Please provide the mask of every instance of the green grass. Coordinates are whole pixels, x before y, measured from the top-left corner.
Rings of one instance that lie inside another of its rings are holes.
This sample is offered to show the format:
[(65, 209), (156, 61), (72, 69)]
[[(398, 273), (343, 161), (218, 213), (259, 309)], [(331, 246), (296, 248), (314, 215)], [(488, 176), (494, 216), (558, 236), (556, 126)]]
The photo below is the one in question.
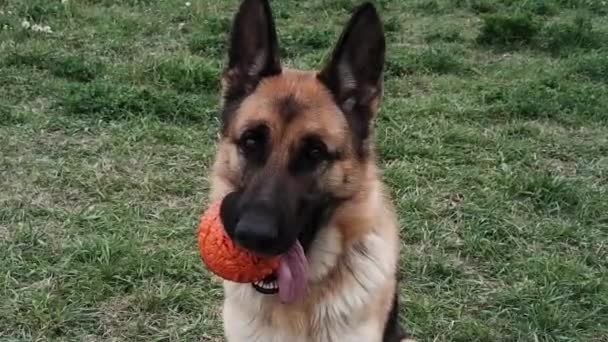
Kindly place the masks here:
[[(376, 137), (385, 180), (391, 187), (402, 225), (401, 318), (420, 341), (605, 341), (608, 334), (608, 19), (608, 3), (598, 0), (456, 0), (408, 1), (380, 0), (388, 38), (386, 93), (376, 127)], [(225, 59), (225, 38), (236, 1), (193, 0), (190, 7), (183, 1), (134, 0), (118, 1), (0, 0), (0, 265), (0, 340), (188, 340), (221, 341), (220, 285), (210, 279), (197, 256), (193, 231), (208, 188), (206, 176), (218, 127), (218, 73)], [(292, 67), (315, 68), (326, 56), (355, 1), (273, 1), (283, 52)], [(52, 27), (52, 35), (23, 29), (23, 20)]]

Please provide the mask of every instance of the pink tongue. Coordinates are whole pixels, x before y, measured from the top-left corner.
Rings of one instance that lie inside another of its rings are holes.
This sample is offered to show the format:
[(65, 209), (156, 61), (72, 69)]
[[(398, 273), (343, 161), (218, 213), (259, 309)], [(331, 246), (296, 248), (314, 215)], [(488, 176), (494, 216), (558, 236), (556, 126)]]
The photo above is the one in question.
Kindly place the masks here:
[(307, 261), (302, 247), (299, 242), (296, 242), (286, 253), (282, 255), (279, 267), (277, 274), (279, 290), (279, 297), (283, 303), (290, 303), (302, 298), (305, 293), (307, 277)]

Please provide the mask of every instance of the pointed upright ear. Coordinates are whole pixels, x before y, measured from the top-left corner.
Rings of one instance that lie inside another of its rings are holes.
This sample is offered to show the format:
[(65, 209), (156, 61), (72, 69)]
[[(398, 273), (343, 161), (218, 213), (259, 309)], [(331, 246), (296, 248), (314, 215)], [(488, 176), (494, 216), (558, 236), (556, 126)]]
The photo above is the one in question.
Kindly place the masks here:
[(378, 14), (371, 3), (365, 3), (357, 8), (345, 28), (331, 56), (330, 60), (318, 75), (319, 80), (331, 91), (337, 104), (345, 114), (353, 133), (358, 151), (361, 156), (365, 155), (367, 149), (366, 142), (370, 134), (371, 122), (377, 110), (382, 91), (382, 78), (385, 54), (385, 40), (383, 26)]
[(227, 68), (223, 71), (223, 82), (224, 101), (229, 102), (240, 99), (252, 92), (262, 78), (276, 75), (281, 73), (281, 67), (278, 54), (278, 42), (274, 22), (268, 0), (243, 0), (234, 19), (231, 33)]

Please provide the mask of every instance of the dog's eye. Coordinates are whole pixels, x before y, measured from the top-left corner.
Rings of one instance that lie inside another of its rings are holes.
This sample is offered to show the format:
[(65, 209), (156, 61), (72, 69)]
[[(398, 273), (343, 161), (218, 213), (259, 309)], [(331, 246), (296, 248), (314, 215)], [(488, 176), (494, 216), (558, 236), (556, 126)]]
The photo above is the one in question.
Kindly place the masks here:
[(258, 145), (258, 141), (254, 138), (253, 137), (249, 137), (243, 140), (242, 147), (244, 150), (249, 150), (253, 149)]
[(314, 138), (309, 138), (305, 140), (303, 147), (303, 156), (309, 163), (316, 164), (328, 158), (328, 152), (327, 147), (320, 139)]
[(266, 141), (266, 135), (263, 131), (257, 130), (251, 130), (244, 133), (241, 137), (238, 142), (238, 146), (241, 153), (247, 157), (256, 156), (260, 156), (264, 148)]
[(316, 170), (321, 163), (329, 158), (329, 154), (326, 145), (321, 141), (317, 139), (305, 139), (302, 144), (299, 150), (300, 151), (292, 160), (289, 166), (291, 171), (297, 174), (307, 173)]
[(262, 140), (260, 137), (253, 135), (245, 135), (247, 136), (243, 136), (239, 142), (239, 147), (243, 153), (249, 153), (254, 151), (262, 145)]
[(324, 153), (323, 149), (319, 146), (312, 146), (314, 147), (310, 147), (307, 152), (307, 155), (310, 160), (317, 161), (319, 161), (324, 158), (323, 157)]

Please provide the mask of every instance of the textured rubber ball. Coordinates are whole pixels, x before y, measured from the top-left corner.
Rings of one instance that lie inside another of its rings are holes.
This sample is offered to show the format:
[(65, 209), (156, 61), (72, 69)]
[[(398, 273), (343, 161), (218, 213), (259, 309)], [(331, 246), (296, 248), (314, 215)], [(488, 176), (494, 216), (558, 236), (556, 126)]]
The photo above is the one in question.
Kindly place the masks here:
[(228, 236), (225, 231), (220, 218), (220, 210), (221, 200), (212, 204), (204, 211), (200, 217), (197, 230), (198, 246), (201, 259), (208, 270), (223, 279), (240, 283), (252, 283), (263, 279), (277, 270), (279, 266), (280, 256), (272, 257), (263, 257), (257, 256), (246, 250), (236, 245)]

